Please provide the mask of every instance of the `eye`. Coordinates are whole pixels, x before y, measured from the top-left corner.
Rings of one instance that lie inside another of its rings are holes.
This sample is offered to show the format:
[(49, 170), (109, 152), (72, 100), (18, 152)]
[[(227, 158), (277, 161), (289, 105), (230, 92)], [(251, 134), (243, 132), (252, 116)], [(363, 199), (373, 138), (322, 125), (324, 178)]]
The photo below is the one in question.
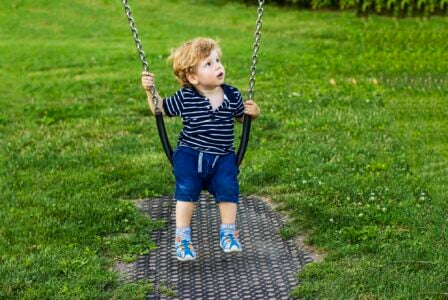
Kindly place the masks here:
[(211, 66), (211, 62), (208, 62), (204, 65), (207, 67)]
[(220, 59), (218, 57), (216, 60), (217, 63), (220, 63)]

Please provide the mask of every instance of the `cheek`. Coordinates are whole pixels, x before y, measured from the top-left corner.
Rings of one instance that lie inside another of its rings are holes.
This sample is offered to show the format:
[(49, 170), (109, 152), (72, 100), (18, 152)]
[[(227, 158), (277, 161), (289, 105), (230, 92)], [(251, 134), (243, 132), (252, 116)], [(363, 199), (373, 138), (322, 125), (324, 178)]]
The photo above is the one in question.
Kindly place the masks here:
[(204, 72), (203, 77), (204, 79), (209, 78), (214, 74), (212, 70), (207, 70), (207, 72)]

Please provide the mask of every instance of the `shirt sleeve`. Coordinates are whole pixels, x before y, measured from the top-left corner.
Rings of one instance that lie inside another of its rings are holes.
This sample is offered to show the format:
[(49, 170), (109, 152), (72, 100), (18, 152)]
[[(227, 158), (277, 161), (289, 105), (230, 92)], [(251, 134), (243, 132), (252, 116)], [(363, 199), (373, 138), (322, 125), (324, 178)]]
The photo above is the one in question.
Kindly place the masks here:
[(244, 106), (242, 96), (240, 92), (238, 90), (236, 97), (236, 108), (234, 112), (234, 117), (237, 118), (241, 118), (244, 114)]
[(170, 97), (166, 98), (163, 99), (163, 107), (165, 112), (167, 116), (171, 117), (176, 116), (182, 116), (183, 110), (183, 95), (182, 90), (178, 90), (175, 94)]

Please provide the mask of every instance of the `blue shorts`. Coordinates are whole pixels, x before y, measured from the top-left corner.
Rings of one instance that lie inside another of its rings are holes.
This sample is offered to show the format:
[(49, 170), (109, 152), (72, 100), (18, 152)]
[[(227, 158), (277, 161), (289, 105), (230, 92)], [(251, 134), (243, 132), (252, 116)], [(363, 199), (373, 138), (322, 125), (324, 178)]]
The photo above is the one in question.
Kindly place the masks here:
[(188, 147), (181, 146), (176, 149), (173, 155), (174, 174), (176, 182), (175, 191), (175, 200), (180, 201), (198, 202), (199, 198), (202, 189), (207, 189), (214, 197), (216, 202), (230, 202), (239, 203), (239, 184), (237, 179), (238, 171), (236, 160), (236, 156), (234, 152), (223, 155), (216, 155), (205, 153), (199, 151)]

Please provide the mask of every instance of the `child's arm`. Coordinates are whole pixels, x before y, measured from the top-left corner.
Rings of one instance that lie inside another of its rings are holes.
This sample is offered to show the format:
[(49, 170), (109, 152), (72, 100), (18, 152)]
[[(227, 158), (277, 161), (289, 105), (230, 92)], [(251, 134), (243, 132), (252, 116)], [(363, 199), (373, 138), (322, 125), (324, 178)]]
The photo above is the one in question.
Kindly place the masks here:
[[(252, 117), (252, 120), (255, 120), (260, 114), (260, 109), (256, 103), (252, 100), (249, 100), (244, 103), (244, 107), (245, 107), (244, 113)], [(244, 115), (241, 117), (236, 119), (238, 122), (243, 123), (244, 119)]]
[[(151, 91), (151, 89), (154, 85), (154, 76), (152, 73), (146, 72), (142, 72), (142, 85), (146, 92), (148, 100), (148, 103), (153, 114), (154, 112), (155, 114), (155, 107)], [(158, 103), (158, 107), (160, 112), (164, 115), (166, 115), (166, 114), (163, 108), (163, 100), (159, 95), (157, 92), (157, 96), (159, 100)]]

